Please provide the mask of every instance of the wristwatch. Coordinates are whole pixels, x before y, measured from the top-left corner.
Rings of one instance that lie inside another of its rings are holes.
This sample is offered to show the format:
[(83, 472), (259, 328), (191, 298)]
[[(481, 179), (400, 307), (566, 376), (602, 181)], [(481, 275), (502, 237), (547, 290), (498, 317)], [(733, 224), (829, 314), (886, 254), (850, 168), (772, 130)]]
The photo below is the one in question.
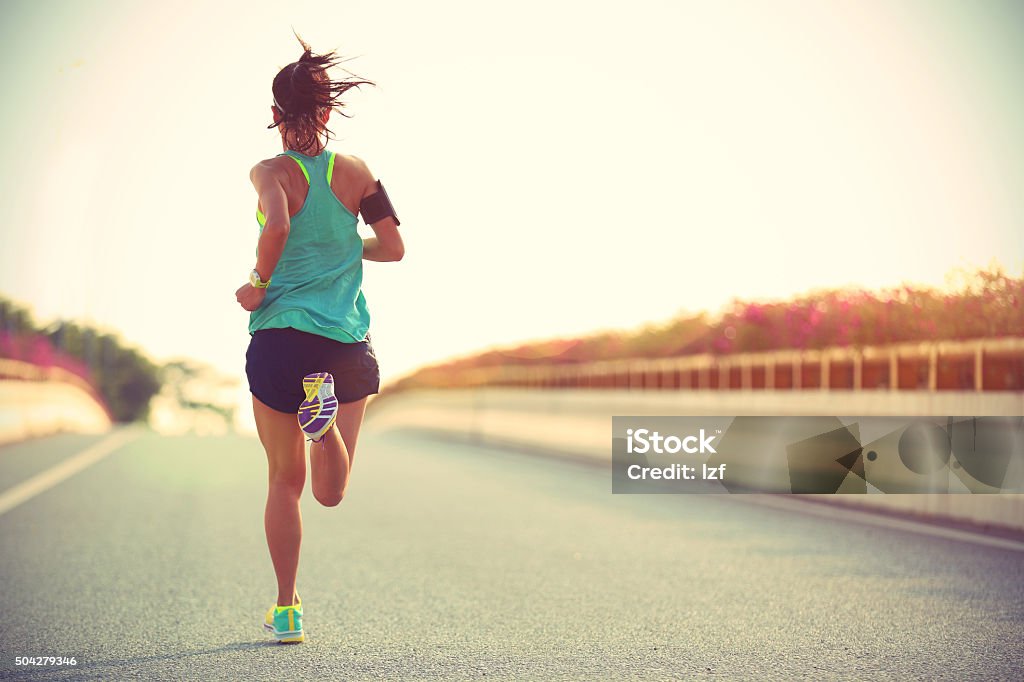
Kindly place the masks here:
[(249, 277), (249, 281), (251, 285), (255, 288), (260, 289), (266, 289), (269, 285), (272, 278), (267, 280), (266, 282), (263, 282), (257, 270), (253, 269), (250, 273)]

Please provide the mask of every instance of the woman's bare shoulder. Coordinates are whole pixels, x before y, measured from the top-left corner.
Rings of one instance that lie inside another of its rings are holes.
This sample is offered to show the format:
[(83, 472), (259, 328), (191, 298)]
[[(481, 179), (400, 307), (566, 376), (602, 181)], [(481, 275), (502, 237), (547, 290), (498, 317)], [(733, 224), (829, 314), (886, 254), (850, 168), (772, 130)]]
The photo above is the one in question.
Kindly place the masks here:
[(276, 174), (280, 173), (288, 167), (284, 162), (286, 157), (281, 155), (261, 160), (252, 167), (250, 173), (250, 178), (255, 179), (256, 175)]
[(367, 165), (361, 158), (354, 155), (335, 153), (335, 172), (341, 171), (347, 178), (349, 183), (357, 183), (362, 186), (369, 187), (374, 181), (374, 177)]
[(369, 170), (365, 161), (360, 157), (353, 155), (336, 153), (335, 156), (335, 167), (341, 164), (346, 168), (354, 172), (361, 172), (369, 175)]

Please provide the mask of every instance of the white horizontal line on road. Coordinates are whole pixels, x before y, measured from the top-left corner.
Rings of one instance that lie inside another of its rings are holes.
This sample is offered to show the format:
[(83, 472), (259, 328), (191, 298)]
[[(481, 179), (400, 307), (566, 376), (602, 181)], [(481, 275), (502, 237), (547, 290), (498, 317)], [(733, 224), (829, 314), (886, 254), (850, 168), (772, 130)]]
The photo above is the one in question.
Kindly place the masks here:
[(0, 494), (0, 515), (39, 494), (46, 491), (82, 470), (104, 458), (138, 436), (139, 432), (133, 429), (121, 429), (77, 454), (66, 459), (56, 466), (44, 471)]

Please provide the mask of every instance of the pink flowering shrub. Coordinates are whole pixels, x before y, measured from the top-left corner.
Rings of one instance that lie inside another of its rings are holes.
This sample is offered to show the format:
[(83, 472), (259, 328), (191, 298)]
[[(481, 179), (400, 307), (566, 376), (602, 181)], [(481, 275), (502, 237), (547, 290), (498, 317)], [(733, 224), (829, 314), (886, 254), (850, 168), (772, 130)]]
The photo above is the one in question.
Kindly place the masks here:
[(720, 355), (781, 349), (816, 349), (840, 346), (859, 347), (938, 339), (961, 339), (1024, 335), (1024, 277), (1011, 277), (999, 268), (991, 268), (960, 275), (960, 282), (946, 290), (906, 285), (875, 292), (857, 289), (819, 290), (784, 301), (735, 301), (717, 316), (702, 314), (682, 316), (661, 325), (652, 324), (634, 332), (603, 333), (577, 339), (546, 341), (481, 353), (421, 370), (398, 385), (452, 385), (461, 381), (462, 371), (474, 368), (532, 364), (567, 364), (624, 358), (661, 358), (703, 353)]

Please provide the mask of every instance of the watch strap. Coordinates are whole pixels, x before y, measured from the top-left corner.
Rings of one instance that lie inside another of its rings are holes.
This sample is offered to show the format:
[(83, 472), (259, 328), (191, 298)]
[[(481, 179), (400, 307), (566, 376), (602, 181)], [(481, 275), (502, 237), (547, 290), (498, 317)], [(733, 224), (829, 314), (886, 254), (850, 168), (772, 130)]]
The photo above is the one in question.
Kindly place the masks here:
[(262, 289), (266, 289), (269, 285), (272, 278), (269, 279), (265, 282), (262, 281), (258, 272), (254, 268), (250, 273), (249, 281), (251, 285), (255, 288)]

